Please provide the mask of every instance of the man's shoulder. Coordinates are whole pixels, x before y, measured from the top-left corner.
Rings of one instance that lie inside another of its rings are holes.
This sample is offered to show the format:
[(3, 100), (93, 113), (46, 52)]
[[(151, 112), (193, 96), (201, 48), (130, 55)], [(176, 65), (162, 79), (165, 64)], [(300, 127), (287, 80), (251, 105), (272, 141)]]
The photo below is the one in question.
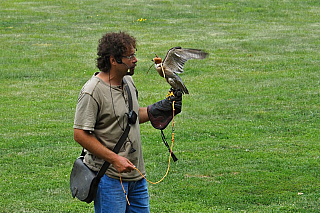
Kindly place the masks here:
[(124, 78), (128, 84), (130, 84), (136, 89), (132, 76), (127, 75), (125, 76), (124, 77)]
[(90, 79), (89, 79), (83, 87), (81, 92), (84, 93), (86, 93), (90, 95), (94, 95), (93, 94), (96, 90), (99, 85), (101, 80), (98, 77), (94, 76)]

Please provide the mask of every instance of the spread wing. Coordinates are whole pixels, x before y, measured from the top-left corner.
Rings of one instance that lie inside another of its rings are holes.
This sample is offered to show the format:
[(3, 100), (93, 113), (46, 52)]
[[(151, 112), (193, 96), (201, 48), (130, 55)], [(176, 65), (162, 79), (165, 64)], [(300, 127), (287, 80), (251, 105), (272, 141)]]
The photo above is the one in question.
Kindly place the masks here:
[(190, 60), (191, 59), (203, 59), (207, 57), (208, 53), (205, 52), (201, 50), (195, 49), (187, 49), (179, 47), (172, 47), (167, 53), (166, 57), (164, 58), (163, 65), (170, 69), (172, 72), (177, 73), (182, 73), (183, 71), (183, 67), (186, 61)]

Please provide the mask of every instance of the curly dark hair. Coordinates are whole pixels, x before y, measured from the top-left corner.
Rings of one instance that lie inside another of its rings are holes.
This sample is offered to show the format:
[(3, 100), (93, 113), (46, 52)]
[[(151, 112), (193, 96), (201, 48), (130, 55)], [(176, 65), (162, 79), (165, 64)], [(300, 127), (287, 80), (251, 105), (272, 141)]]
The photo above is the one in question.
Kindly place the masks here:
[(128, 34), (120, 31), (119, 33), (113, 33), (115, 32), (107, 33), (99, 40), (99, 44), (97, 50), (98, 50), (97, 55), (98, 55), (97, 62), (97, 66), (100, 71), (107, 72), (111, 69), (110, 58), (110, 56), (114, 56), (117, 59), (121, 58), (127, 51), (130, 48), (136, 48), (136, 39)]

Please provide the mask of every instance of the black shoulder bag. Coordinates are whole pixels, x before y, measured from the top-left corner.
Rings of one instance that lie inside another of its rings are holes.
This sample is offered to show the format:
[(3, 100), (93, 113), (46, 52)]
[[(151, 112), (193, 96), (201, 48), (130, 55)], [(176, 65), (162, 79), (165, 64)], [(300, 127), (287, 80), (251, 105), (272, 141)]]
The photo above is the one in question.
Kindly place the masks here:
[[(79, 158), (75, 161), (71, 172), (70, 179), (70, 187), (72, 194), (73, 198), (77, 197), (80, 200), (85, 202), (90, 203), (94, 200), (96, 195), (98, 186), (101, 178), (103, 176), (110, 165), (110, 163), (106, 161), (102, 166), (97, 174), (87, 167), (83, 162), (83, 160), (85, 155), (84, 148)], [(124, 83), (126, 84), (126, 88), (128, 95), (129, 108), (128, 121), (126, 128), (115, 146), (112, 151), (118, 153), (123, 144), (127, 137), (130, 130), (131, 124), (135, 124), (137, 118), (137, 114), (133, 110), (131, 93), (128, 85), (125, 79), (123, 78)]]

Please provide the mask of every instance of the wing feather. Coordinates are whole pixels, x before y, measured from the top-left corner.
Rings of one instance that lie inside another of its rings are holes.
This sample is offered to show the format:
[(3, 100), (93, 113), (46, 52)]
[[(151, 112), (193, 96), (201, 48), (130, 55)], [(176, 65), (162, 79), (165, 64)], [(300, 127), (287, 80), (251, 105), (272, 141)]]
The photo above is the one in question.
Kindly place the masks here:
[(198, 49), (189, 49), (178, 47), (173, 47), (168, 51), (166, 56), (164, 59), (163, 64), (173, 72), (176, 73), (182, 73), (185, 62), (191, 59), (203, 59), (207, 57), (208, 53)]

